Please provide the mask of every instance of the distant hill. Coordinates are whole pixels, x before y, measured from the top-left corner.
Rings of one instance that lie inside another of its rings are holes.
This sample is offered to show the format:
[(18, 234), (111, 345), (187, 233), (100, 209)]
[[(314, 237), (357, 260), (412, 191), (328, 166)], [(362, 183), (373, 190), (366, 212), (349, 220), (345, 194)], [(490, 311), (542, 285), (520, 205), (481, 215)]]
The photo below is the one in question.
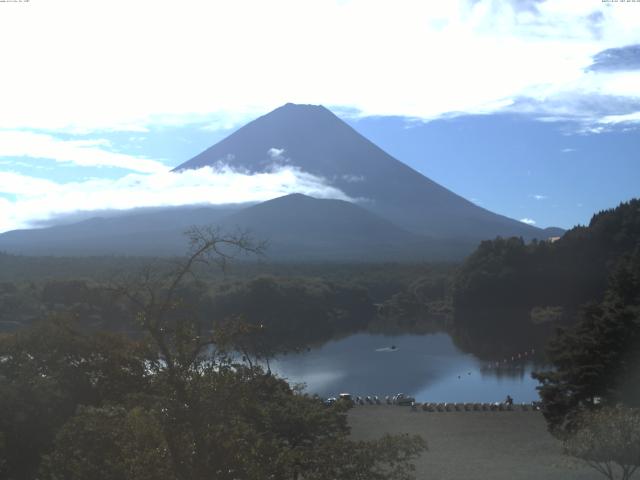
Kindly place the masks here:
[(267, 258), (281, 260), (340, 260), (369, 261), (422, 259), (427, 260), (459, 260), (475, 246), (469, 242), (428, 238), (405, 230), (359, 206), (346, 201), (327, 199), (316, 199), (300, 194), (292, 194), (252, 206), (241, 208), (184, 207), (160, 210), (149, 213), (135, 213), (108, 218), (94, 218), (75, 223), (38, 229), (13, 231), (0, 235), (0, 251), (32, 255), (115, 255), (158, 256), (183, 254), (188, 246), (184, 231), (194, 225), (218, 225), (224, 232), (248, 231), (254, 239), (268, 242)]
[(324, 199), (317, 199), (301, 194), (291, 194), (252, 206), (235, 213), (224, 219), (222, 223), (227, 227), (234, 226), (247, 227), (263, 237), (294, 243), (298, 242), (309, 245), (338, 245), (342, 242), (357, 242), (363, 245), (398, 245), (404, 242), (415, 242), (421, 240), (421, 236), (410, 233), (356, 205), (342, 200)]
[(211, 207), (186, 207), (164, 208), (148, 212), (132, 212), (110, 217), (95, 217), (83, 221), (43, 228), (11, 231), (0, 235), (0, 250), (16, 254), (69, 256), (82, 255), (128, 255), (132, 256), (165, 255), (173, 255), (182, 253), (186, 250), (187, 242), (183, 231), (194, 225), (218, 223), (224, 217), (237, 210), (239, 206), (235, 205), (223, 208)]
[(459, 259), (472, 248), (471, 244), (462, 242), (445, 242), (440, 239), (427, 238), (407, 231), (355, 204), (341, 200), (317, 199), (300, 194), (292, 194), (249, 207), (224, 218), (221, 223), (228, 231), (237, 228), (250, 230), (256, 238), (266, 239), (269, 243), (268, 256), (277, 258), (317, 260), (324, 259), (378, 260), (423, 259)]
[[(497, 237), (521, 236), (527, 239), (545, 237), (540, 229), (489, 211), (474, 204), (441, 186), (389, 155), (322, 106), (287, 104), (253, 121), (192, 159), (179, 166), (176, 170), (197, 168), (222, 162), (252, 172), (264, 172), (277, 163), (297, 166), (304, 171), (324, 178), (352, 198), (368, 200), (362, 206), (407, 230), (428, 236), (446, 238), (487, 239)], [(426, 150), (425, 160), (430, 156)]]

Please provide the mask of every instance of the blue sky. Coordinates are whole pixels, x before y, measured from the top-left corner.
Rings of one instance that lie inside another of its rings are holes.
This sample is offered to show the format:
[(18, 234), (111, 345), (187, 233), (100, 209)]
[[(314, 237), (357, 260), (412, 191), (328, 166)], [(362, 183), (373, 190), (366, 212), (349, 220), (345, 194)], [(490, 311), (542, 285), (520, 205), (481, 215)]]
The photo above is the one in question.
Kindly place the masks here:
[(200, 0), (178, 2), (61, 0), (56, 2), (0, 3), (0, 41), (10, 46), (0, 52), (4, 72), (0, 85), (0, 233), (78, 211), (205, 202), (264, 200), (294, 191), (339, 198), (343, 195), (327, 181), (290, 169), (254, 177), (228, 168), (181, 175), (170, 170), (251, 120), (287, 102), (323, 104), (389, 153), (442, 185), (488, 209), (537, 225), (567, 227), (587, 222), (593, 213), (640, 194), (640, 3), (606, 3), (599, 0), (452, 0), (447, 2), (346, 0), (204, 2)]
[(616, 128), (600, 133), (576, 133), (573, 122), (541, 122), (522, 115), (497, 114), (481, 116), (466, 116), (417, 124), (406, 129), (406, 120), (398, 118), (381, 118), (363, 119), (352, 123), (356, 128), (383, 148), (415, 169), (453, 191), (483, 207), (517, 219), (529, 218), (541, 227), (558, 226), (565, 228), (588, 222), (594, 212), (616, 206), (620, 202), (640, 195), (640, 131), (635, 128)]

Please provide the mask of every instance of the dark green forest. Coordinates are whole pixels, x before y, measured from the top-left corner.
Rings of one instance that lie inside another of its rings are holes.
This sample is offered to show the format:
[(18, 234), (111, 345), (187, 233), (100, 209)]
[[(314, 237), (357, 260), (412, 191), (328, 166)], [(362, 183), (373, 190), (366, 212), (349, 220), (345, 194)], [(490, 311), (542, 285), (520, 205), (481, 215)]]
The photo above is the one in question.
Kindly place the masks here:
[[(220, 320), (242, 317), (249, 323), (264, 325), (263, 330), (275, 346), (285, 351), (298, 350), (358, 331), (396, 332), (433, 331), (434, 321), (442, 329), (450, 313), (450, 291), (456, 266), (452, 264), (264, 264), (237, 261), (226, 272), (194, 265), (194, 274), (181, 285), (181, 293), (196, 315), (202, 318), (214, 317)], [(37, 259), (0, 254), (0, 331), (13, 331), (53, 314), (67, 313), (78, 318), (84, 327), (125, 332), (136, 332), (135, 311), (122, 298), (113, 298), (117, 285), (132, 283), (151, 271), (157, 276), (170, 273), (172, 267), (180, 259), (150, 261), (136, 258), (127, 263), (117, 258), (112, 265), (106, 258), (70, 258), (46, 257)]]
[(604, 298), (609, 278), (618, 267), (627, 263), (640, 250), (640, 200), (635, 199), (594, 215), (588, 226), (576, 226), (555, 242), (537, 241), (526, 243), (520, 238), (498, 239), (482, 242), (477, 249), (463, 264), (456, 273), (451, 304), (455, 313), (452, 331), (462, 348), (487, 358), (495, 357), (532, 346), (543, 347), (558, 327), (575, 324), (583, 306), (591, 302), (601, 302)]

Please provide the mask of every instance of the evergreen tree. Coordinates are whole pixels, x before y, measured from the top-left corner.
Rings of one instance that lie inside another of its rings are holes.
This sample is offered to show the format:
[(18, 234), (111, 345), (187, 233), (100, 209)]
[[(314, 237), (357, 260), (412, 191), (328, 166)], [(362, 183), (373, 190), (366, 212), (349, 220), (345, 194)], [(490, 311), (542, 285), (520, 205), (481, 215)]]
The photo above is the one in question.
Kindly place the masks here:
[(640, 408), (640, 248), (633, 255), (625, 258), (611, 278), (605, 301), (598, 305), (592, 304), (584, 309), (580, 320), (575, 327), (559, 331), (557, 337), (550, 342), (547, 353), (554, 369), (550, 371), (534, 373), (534, 377), (542, 383), (539, 389), (543, 405), (543, 411), (551, 432), (561, 437), (576, 430), (577, 421), (583, 411), (598, 408), (598, 405), (621, 405)]

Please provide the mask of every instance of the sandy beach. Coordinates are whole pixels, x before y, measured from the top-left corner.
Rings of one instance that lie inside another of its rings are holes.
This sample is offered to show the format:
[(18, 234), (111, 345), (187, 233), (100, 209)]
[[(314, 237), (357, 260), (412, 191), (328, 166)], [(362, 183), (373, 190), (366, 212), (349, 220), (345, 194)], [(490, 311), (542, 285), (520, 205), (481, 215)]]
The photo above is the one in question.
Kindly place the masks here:
[(375, 438), (387, 433), (399, 433), (420, 434), (427, 441), (429, 449), (416, 463), (416, 478), (434, 480), (596, 480), (602, 476), (580, 462), (562, 454), (561, 445), (547, 431), (543, 416), (538, 412), (452, 412), (428, 413), (421, 410), (412, 411), (410, 407), (379, 405), (356, 406), (348, 412), (353, 438), (363, 440)]

